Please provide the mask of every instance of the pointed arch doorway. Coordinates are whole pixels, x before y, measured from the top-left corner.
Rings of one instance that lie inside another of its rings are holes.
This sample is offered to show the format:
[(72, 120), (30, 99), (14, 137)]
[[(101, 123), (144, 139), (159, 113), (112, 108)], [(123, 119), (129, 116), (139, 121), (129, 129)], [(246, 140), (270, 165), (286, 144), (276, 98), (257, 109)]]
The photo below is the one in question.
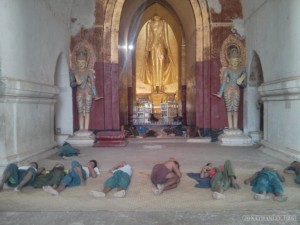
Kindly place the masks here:
[[(140, 90), (147, 87), (139, 86), (139, 79), (138, 65), (141, 59), (137, 51), (145, 49), (138, 47), (139, 35), (143, 30), (147, 22), (157, 14), (166, 21), (172, 31), (175, 38), (178, 52), (176, 62), (178, 67), (176, 94), (173, 93), (173, 97), (177, 98), (178, 107), (178, 111), (183, 117), (186, 123), (200, 127), (210, 127), (210, 111), (209, 107), (204, 111), (204, 95), (210, 95), (203, 87), (205, 79), (210, 80), (204, 77), (204, 72), (209, 76), (210, 67), (208, 61), (210, 57), (210, 52), (206, 50), (210, 48), (210, 35), (208, 15), (208, 9), (205, 1), (179, 1), (175, 2), (165, 1), (148, 1), (143, 4), (137, 2), (125, 1), (121, 11), (119, 11), (120, 15), (118, 35), (118, 55), (119, 73), (120, 119), (121, 124), (129, 124), (133, 123), (134, 109), (136, 105), (136, 100), (146, 98)], [(184, 15), (179, 8), (186, 8)], [(204, 125), (205, 121), (209, 125)]]
[[(210, 10), (206, 1), (188, 0), (189, 1), (175, 0), (143, 0), (139, 1), (117, 0), (108, 0), (105, 2), (96, 1), (97, 14), (96, 15), (97, 27), (94, 28), (99, 30), (101, 43), (101, 51), (99, 51), (99, 60), (96, 64), (96, 72), (102, 78), (104, 98), (102, 116), (97, 116), (97, 128), (103, 130), (115, 130), (120, 129), (121, 125), (128, 125), (131, 121), (133, 110), (133, 100), (135, 96), (135, 64), (137, 59), (133, 50), (136, 47), (137, 33), (153, 16), (149, 12), (148, 17), (143, 16), (147, 9), (154, 4), (159, 4), (167, 12), (177, 19), (182, 35), (182, 46), (179, 47), (180, 52), (179, 65), (179, 96), (181, 93), (181, 103), (186, 98), (186, 103), (178, 107), (182, 108), (182, 115), (186, 120), (186, 124), (201, 128), (211, 128), (211, 67), (211, 34), (209, 14)], [(171, 19), (164, 15), (160, 15), (170, 24), (172, 24)], [(183, 47), (186, 51), (181, 51)]]
[[(134, 46), (132, 57), (132, 77), (131, 77), (133, 89), (132, 98), (133, 114), (128, 116), (129, 123), (136, 125), (154, 122), (160, 124), (171, 124), (175, 121), (173, 119), (177, 114), (181, 116), (185, 105), (185, 100), (182, 95), (182, 84), (185, 83), (185, 66), (184, 68), (185, 61), (181, 55), (185, 55), (184, 38), (181, 25), (175, 13), (157, 2), (148, 7), (140, 16), (142, 22), (139, 25), (139, 27), (130, 27), (137, 30), (131, 30), (130, 33), (134, 34)], [(154, 118), (159, 121), (150, 121), (151, 114)]]

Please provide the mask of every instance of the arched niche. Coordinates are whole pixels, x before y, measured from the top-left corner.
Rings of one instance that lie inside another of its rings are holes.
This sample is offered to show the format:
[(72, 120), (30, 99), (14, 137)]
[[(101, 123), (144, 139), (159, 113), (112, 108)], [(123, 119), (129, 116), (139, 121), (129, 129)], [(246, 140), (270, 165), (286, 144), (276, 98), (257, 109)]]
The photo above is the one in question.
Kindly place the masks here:
[(259, 93), (258, 88), (264, 81), (263, 76), (263, 72), (261, 62), (259, 56), (256, 51), (253, 51), (251, 55), (251, 59), (249, 67), (247, 82), (248, 83), (245, 94), (244, 99), (245, 114), (244, 117), (244, 133), (249, 134), (255, 143), (261, 140), (263, 133), (263, 105)]
[(73, 110), (72, 101), (72, 90), (70, 86), (69, 71), (66, 55), (61, 52), (57, 59), (55, 71), (55, 84), (59, 89), (59, 93), (55, 105), (55, 127), (54, 125), (55, 130), (56, 140), (60, 145), (63, 141), (67, 139), (69, 135), (73, 135), (73, 115), (72, 108)]

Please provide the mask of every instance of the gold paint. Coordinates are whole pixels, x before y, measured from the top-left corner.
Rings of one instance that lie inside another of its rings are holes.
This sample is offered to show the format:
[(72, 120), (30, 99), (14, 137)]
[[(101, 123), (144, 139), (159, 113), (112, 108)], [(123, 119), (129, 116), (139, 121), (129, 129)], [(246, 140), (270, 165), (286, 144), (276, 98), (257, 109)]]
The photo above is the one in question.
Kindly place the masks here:
[(164, 93), (153, 93), (149, 95), (149, 98), (148, 96), (150, 102), (152, 102), (153, 106), (153, 113), (155, 114), (159, 114), (161, 111), (161, 103), (166, 102), (167, 100), (167, 95)]
[[(146, 53), (147, 53), (146, 49), (147, 33), (146, 27), (147, 22), (141, 29), (137, 39), (136, 46), (136, 94), (147, 93), (151, 93), (157, 91), (150, 87), (153, 85), (152, 81), (148, 80), (148, 85), (144, 78), (146, 72), (147, 64)], [(173, 31), (170, 26), (166, 22), (170, 49), (173, 61), (174, 70), (172, 76), (175, 77), (175, 81), (170, 83), (166, 82), (163, 90), (159, 90), (159, 92), (170, 93), (174, 93), (178, 91), (178, 72), (179, 64), (178, 62), (179, 58), (178, 54), (179, 50), (178, 48), (178, 44)]]

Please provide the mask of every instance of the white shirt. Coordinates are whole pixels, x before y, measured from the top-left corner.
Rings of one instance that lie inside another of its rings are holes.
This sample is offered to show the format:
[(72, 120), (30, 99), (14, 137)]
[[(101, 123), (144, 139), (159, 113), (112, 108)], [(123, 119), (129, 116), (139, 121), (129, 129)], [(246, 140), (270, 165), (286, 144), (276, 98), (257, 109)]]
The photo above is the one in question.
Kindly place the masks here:
[(126, 164), (126, 165), (117, 169), (113, 171), (113, 173), (119, 170), (120, 171), (122, 171), (126, 173), (130, 176), (132, 175), (132, 169), (130, 165), (128, 164)]
[[(32, 166), (21, 166), (17, 168), (20, 170), (27, 170)], [(37, 173), (37, 169), (35, 167), (31, 167), (36, 171)]]
[[(82, 167), (83, 169), (86, 173), (86, 178), (88, 178), (90, 173), (89, 170), (89, 168), (84, 166)], [(100, 173), (100, 171), (98, 167), (95, 167), (94, 170), (98, 176)]]

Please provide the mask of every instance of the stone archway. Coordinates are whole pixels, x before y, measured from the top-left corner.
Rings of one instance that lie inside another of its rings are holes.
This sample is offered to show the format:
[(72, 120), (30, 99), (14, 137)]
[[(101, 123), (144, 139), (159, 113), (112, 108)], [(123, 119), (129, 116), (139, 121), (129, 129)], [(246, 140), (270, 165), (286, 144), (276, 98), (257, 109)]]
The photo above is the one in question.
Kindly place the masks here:
[[(136, 114), (131, 111), (137, 104), (137, 102), (150, 101), (149, 99), (152, 99), (151, 104), (152, 102), (151, 110), (155, 115), (156, 118), (160, 118), (160, 121), (165, 123), (172, 122), (176, 114), (172, 115), (168, 118), (161, 118), (160, 108), (162, 99), (170, 99), (174, 101), (172, 104), (176, 105), (179, 114), (181, 115), (182, 110), (180, 106), (186, 104), (182, 104), (183, 100), (181, 95), (182, 91), (182, 83), (185, 83), (184, 77), (185, 71), (185, 66), (186, 62), (183, 56), (185, 55), (185, 49), (184, 45), (185, 39), (180, 21), (177, 15), (171, 7), (172, 6), (156, 3), (155, 3), (141, 7), (143, 9), (138, 10), (128, 33), (128, 39), (130, 44), (131, 50), (129, 50), (125, 60), (130, 66), (130, 71), (127, 77), (129, 87), (128, 92), (131, 96), (128, 100), (128, 118), (129, 124), (137, 122)], [(175, 67), (173, 75), (176, 80), (171, 87), (165, 87), (170, 88), (165, 92), (156, 93), (150, 91), (151, 88), (143, 83), (141, 78), (143, 69), (146, 65), (145, 55), (146, 49), (146, 27), (148, 22), (152, 20), (155, 15), (158, 15), (166, 25), (168, 32), (167, 41), (170, 46), (169, 50), (171, 53)], [(149, 111), (146, 116), (142, 119), (143, 122), (147, 122), (150, 116)], [(132, 117), (133, 113), (136, 115)]]
[[(186, 113), (188, 122), (199, 127), (210, 127), (210, 124), (203, 124), (203, 117), (210, 117), (209, 110), (204, 109), (203, 101), (204, 97), (203, 88), (203, 74), (210, 75), (210, 66), (209, 62), (210, 56), (210, 36), (209, 9), (206, 1), (189, 0), (185, 4), (192, 9), (188, 14), (192, 15), (193, 19), (187, 21), (194, 24), (192, 31), (184, 30), (185, 35), (189, 37), (185, 43), (186, 55), (184, 56), (187, 61), (183, 68), (186, 68), (185, 75), (187, 76), (186, 80), (183, 84), (186, 90), (186, 103), (187, 101)], [(124, 9), (125, 0), (107, 0), (107, 2), (101, 4), (97, 2), (99, 9), (103, 4), (106, 8), (102, 8), (104, 16), (103, 33), (103, 44), (105, 47), (102, 51), (103, 62), (109, 66), (104, 66), (105, 73), (115, 73), (118, 69), (119, 79), (119, 87), (118, 93), (114, 92), (112, 103), (119, 100), (120, 104), (114, 111), (120, 112), (119, 117), (114, 119), (113, 123), (116, 124), (122, 123), (128, 116), (128, 110), (123, 110), (123, 107), (120, 107), (121, 104), (128, 105), (128, 100), (131, 95), (132, 80), (128, 79), (128, 75), (132, 72), (130, 68), (123, 73), (120, 69), (125, 68), (120, 63), (120, 52), (118, 48), (123, 45), (128, 46), (128, 39), (120, 40), (120, 36), (121, 30), (120, 26), (122, 13)], [(182, 23), (186, 20), (185, 16), (180, 14), (180, 10), (175, 10)], [(146, 2), (141, 1), (134, 3), (138, 5), (131, 7), (136, 10)], [(161, 2), (166, 3), (172, 7), (176, 6), (176, 2), (166, 0)], [(111, 114), (113, 110), (105, 108), (105, 114)], [(158, 2), (154, 0), (152, 1), (147, 1), (147, 4)], [(121, 85), (125, 85), (127, 87), (122, 89)], [(186, 25), (182, 27), (186, 30)], [(183, 4), (183, 0), (179, 3)], [(128, 32), (128, 29), (123, 32)], [(205, 61), (207, 63), (201, 63)]]

